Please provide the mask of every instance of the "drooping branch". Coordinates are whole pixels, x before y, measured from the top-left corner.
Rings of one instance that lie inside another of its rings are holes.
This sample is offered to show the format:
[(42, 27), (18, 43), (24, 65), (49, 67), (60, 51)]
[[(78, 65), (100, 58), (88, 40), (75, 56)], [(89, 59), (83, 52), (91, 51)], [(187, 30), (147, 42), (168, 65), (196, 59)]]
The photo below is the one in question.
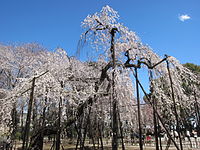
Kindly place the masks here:
[[(77, 117), (73, 118), (69, 119), (66, 124), (66, 126), (69, 126), (75, 122), (78, 116), (78, 119), (83, 113), (85, 108), (87, 108), (87, 106), (92, 106), (92, 105), (97, 99), (98, 98), (101, 96), (105, 96), (106, 95), (102, 95), (100, 94), (99, 96), (98, 92), (100, 87), (104, 81), (105, 79), (109, 79), (108, 74), (107, 76), (107, 71), (112, 67), (112, 63), (110, 62), (101, 70), (101, 74), (99, 79), (96, 83), (95, 86), (95, 90), (96, 94), (88, 97), (88, 99), (80, 105), (77, 109)], [(110, 84), (108, 84), (107, 90), (108, 92), (110, 88)], [(94, 98), (95, 96), (95, 100)]]

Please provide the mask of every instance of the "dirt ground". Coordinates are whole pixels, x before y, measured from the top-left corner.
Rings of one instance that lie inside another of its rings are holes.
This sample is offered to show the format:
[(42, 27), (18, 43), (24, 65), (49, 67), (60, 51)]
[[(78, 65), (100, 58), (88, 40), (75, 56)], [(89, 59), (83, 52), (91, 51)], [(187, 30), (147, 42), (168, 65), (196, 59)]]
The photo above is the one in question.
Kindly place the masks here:
[[(75, 150), (75, 145), (63, 145), (61, 148), (61, 150), (63, 149), (66, 150)], [(140, 149), (139, 146), (126, 146), (126, 150), (138, 150)], [(43, 150), (49, 150), (51, 149), (51, 145), (50, 144), (46, 144), (46, 146), (45, 144)], [(149, 147), (145, 146), (144, 145), (143, 150), (155, 150), (155, 147)], [(85, 150), (92, 150), (94, 149), (90, 146), (86, 146)], [(104, 149), (105, 150), (111, 150), (111, 147), (109, 147), (105, 146)], [(170, 150), (176, 150), (176, 148), (172, 147), (170, 148), (168, 149)], [(198, 149), (193, 149), (187, 148), (189, 149), (183, 149), (186, 150), (196, 150)], [(21, 150), (19, 146), (17, 149), (17, 150)], [(121, 146), (120, 148), (119, 146), (119, 150), (122, 150)]]
[[(64, 142), (63, 142), (61, 146), (61, 150), (75, 150), (76, 145), (73, 143), (74, 144), (70, 144), (66, 141)], [(138, 150), (140, 149), (138, 145), (125, 145), (125, 149), (128, 150)], [(48, 143), (44, 143), (44, 145), (43, 150), (50, 150), (52, 146), (52, 142), (46, 142)], [(143, 148), (143, 150), (155, 150), (155, 146), (151, 145), (145, 145)], [(86, 146), (85, 150), (93, 150), (93, 148), (91, 144), (86, 144)], [(17, 150), (21, 150), (20, 146), (21, 147), (22, 145), (21, 144), (23, 143), (19, 142), (15, 145)], [(111, 146), (104, 146), (104, 150), (111, 150)], [(196, 148), (184, 148), (184, 150), (199, 150)], [(169, 150), (176, 150), (176, 148), (174, 147), (170, 147)], [(122, 150), (121, 146), (120, 148), (119, 146), (119, 150)], [(163, 150), (165, 150), (165, 147), (163, 147)]]

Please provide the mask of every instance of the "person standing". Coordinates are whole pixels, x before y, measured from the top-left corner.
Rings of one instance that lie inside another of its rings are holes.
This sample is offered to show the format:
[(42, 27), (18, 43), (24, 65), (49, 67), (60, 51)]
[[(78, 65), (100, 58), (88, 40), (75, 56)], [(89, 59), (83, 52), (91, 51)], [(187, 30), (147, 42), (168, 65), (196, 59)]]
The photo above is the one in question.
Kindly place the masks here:
[(192, 147), (192, 145), (190, 137), (190, 131), (188, 129), (186, 132), (186, 137), (188, 140), (190, 144), (191, 149)]
[(195, 141), (196, 147), (196, 149), (198, 145), (197, 142), (197, 131), (195, 130), (193, 130), (193, 134)]

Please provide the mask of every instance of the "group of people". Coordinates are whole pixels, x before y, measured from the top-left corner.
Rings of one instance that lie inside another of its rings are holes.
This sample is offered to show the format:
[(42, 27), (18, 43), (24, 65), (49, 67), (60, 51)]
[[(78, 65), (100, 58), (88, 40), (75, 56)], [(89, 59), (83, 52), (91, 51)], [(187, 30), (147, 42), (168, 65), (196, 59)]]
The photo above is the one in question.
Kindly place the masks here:
[[(195, 130), (191, 131), (187, 130), (185, 131), (187, 132), (181, 133), (181, 137), (183, 142), (186, 143), (188, 142), (190, 146), (190, 147), (194, 147), (195, 144), (195, 147), (200, 146), (198, 143), (198, 139), (196, 138), (198, 138), (197, 131)], [(150, 143), (154, 142), (154, 138), (155, 138), (153, 134), (145, 134), (147, 135), (142, 135), (143, 144)], [(170, 146), (171, 140), (168, 136), (167, 133), (163, 132), (159, 134), (159, 138), (160, 136), (163, 142), (164, 143), (168, 145), (169, 144)], [(139, 138), (139, 134), (137, 133), (132, 132), (131, 135), (131, 142), (132, 144), (137, 143)], [(177, 131), (176, 130), (172, 130), (170, 133), (171, 137), (177, 141), (178, 141), (179, 135)]]

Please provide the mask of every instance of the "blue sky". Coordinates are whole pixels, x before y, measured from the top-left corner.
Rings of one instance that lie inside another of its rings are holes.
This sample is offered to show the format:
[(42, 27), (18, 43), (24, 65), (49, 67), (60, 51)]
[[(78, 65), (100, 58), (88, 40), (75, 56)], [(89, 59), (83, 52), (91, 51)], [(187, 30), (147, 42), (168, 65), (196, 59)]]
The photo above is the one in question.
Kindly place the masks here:
[[(62, 47), (71, 55), (75, 54), (79, 38), (82, 31), (80, 26), (81, 22), (88, 14), (92, 14), (98, 11), (100, 11), (103, 6), (108, 5), (110, 6), (118, 12), (121, 18), (121, 22), (139, 35), (143, 43), (147, 44), (154, 49), (155, 52), (162, 56), (166, 54), (174, 56), (182, 63), (191, 62), (200, 65), (200, 0), (0, 0), (0, 43), (19, 43), (36, 42), (51, 50), (55, 49), (57, 47)], [(179, 20), (179, 16), (188, 14), (188, 20), (183, 21)]]

